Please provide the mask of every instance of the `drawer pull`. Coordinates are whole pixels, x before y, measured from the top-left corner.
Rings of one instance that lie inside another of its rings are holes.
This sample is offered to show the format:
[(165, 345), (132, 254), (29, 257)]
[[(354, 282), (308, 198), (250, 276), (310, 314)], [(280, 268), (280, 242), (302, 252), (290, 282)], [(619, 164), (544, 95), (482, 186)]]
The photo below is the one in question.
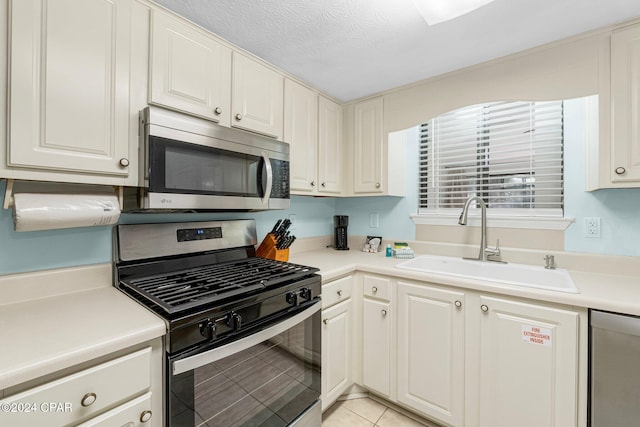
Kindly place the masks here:
[(373, 288), (372, 286), (372, 293), (375, 293), (373, 294), (377, 293), (378, 289), (378, 288), (374, 286)]
[(627, 170), (623, 167), (618, 167), (615, 169), (615, 173), (619, 175), (621, 175), (625, 173), (626, 171)]
[(152, 417), (152, 411), (148, 410), (146, 410), (142, 412), (140, 416), (140, 421), (141, 423), (145, 423), (149, 421)]
[(86, 393), (81, 400), (81, 404), (83, 407), (87, 407), (93, 404), (97, 399), (97, 395), (94, 393)]
[(343, 293), (343, 292), (342, 290), (338, 290), (337, 293), (337, 295), (341, 297)]
[(488, 312), (489, 309), (488, 306), (483, 304), (482, 306), (481, 304), (481, 310), (484, 312)]

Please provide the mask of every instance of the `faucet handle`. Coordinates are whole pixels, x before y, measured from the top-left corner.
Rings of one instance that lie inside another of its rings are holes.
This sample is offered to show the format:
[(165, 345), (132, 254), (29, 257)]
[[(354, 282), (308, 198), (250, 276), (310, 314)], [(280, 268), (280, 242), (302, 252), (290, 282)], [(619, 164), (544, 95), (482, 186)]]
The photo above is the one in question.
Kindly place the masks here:
[(500, 256), (500, 252), (499, 239), (497, 239), (496, 247), (495, 248), (491, 248), (489, 247), (485, 248), (485, 252), (486, 252), (488, 256), (496, 256), (494, 257)]

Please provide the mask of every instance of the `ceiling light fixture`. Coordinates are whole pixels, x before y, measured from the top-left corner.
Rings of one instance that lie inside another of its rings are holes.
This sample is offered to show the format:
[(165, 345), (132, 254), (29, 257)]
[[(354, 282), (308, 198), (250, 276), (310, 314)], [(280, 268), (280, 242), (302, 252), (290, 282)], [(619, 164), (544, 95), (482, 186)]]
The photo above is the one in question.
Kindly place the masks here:
[(427, 24), (431, 26), (463, 15), (479, 8), (493, 1), (494, 0), (413, 0), (416, 7), (421, 13)]

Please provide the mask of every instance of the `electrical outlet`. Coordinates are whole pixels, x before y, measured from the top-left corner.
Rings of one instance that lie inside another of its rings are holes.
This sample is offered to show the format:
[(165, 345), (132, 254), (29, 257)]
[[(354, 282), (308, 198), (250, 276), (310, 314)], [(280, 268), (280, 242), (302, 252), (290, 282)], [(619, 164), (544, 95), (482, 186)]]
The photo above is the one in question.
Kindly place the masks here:
[(370, 223), (369, 226), (371, 228), (378, 228), (379, 226), (379, 216), (377, 212), (373, 212), (369, 214)]
[(585, 238), (601, 238), (601, 217), (584, 217), (584, 225), (583, 230)]

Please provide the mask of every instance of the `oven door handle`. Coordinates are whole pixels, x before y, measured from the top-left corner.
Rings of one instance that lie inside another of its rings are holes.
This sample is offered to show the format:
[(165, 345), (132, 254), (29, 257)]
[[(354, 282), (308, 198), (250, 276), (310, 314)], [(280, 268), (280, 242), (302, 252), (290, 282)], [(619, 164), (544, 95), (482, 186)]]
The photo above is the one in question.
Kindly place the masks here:
[(214, 349), (182, 359), (172, 362), (172, 375), (178, 375), (187, 372), (214, 362), (247, 349), (271, 338), (281, 333), (306, 320), (321, 309), (320, 300), (299, 313), (280, 322), (268, 328), (241, 339)]

